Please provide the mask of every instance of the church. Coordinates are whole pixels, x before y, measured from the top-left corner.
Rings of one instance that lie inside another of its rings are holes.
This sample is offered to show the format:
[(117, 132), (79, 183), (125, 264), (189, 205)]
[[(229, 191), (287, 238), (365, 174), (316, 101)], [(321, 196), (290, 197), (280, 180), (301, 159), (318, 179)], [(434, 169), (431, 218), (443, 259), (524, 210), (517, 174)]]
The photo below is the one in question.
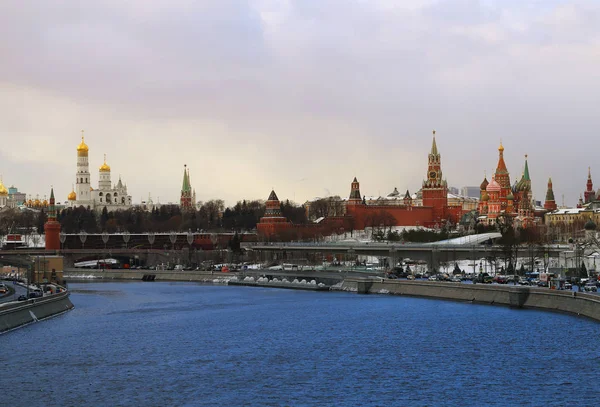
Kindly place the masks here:
[(106, 162), (106, 155), (104, 158), (104, 163), (99, 167), (98, 178), (99, 176), (98, 186), (95, 190), (91, 185), (91, 176), (89, 168), (89, 148), (85, 142), (82, 130), (81, 142), (77, 147), (77, 167), (75, 184), (71, 192), (68, 196), (68, 207), (75, 207), (84, 206), (101, 212), (105, 208), (109, 211), (122, 210), (126, 210), (132, 207), (132, 198), (127, 191), (127, 185), (123, 183), (120, 176), (117, 183), (113, 184), (111, 178), (111, 168)]

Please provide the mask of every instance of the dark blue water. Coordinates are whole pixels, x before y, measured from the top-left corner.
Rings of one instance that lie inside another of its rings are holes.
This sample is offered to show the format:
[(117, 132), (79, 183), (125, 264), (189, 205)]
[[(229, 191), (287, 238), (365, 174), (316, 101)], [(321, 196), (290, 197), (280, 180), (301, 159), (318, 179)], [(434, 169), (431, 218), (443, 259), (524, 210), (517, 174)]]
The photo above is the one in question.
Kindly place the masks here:
[(176, 406), (505, 406), (521, 405), (532, 406), (598, 405), (600, 357), (596, 347), (600, 323), (561, 314), (403, 297), (310, 292), (242, 287), (206, 286), (187, 283), (91, 283), (71, 284), (74, 311), (0, 336), (0, 406), (81, 406), (85, 405)]

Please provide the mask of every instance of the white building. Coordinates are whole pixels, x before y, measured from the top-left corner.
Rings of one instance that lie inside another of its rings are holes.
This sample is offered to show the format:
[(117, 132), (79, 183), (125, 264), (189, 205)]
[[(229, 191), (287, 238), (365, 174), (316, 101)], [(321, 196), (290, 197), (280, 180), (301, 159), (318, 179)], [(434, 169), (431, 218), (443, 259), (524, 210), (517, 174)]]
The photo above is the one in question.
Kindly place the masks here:
[(105, 156), (103, 165), (99, 169), (99, 175), (98, 188), (94, 190), (91, 186), (91, 177), (89, 169), (89, 149), (85, 142), (82, 134), (82, 140), (77, 149), (77, 169), (75, 186), (72, 191), (68, 196), (69, 207), (75, 207), (80, 206), (89, 207), (98, 211), (102, 211), (104, 207), (109, 211), (129, 209), (132, 205), (132, 198), (128, 195), (126, 184), (123, 184), (120, 176), (117, 185), (111, 185), (111, 168), (107, 165)]

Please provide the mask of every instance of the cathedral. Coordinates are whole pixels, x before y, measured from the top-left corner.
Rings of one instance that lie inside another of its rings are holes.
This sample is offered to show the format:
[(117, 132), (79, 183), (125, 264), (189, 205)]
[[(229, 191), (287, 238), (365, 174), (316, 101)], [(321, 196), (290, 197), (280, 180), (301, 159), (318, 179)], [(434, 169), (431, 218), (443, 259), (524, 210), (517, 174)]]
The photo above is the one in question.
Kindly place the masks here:
[(89, 168), (89, 148), (85, 142), (82, 134), (81, 142), (77, 148), (77, 167), (75, 185), (68, 197), (69, 207), (75, 207), (82, 206), (101, 211), (105, 208), (109, 211), (122, 210), (129, 209), (132, 205), (132, 199), (127, 192), (127, 186), (122, 181), (120, 177), (116, 184), (112, 184), (111, 177), (111, 168), (106, 162), (106, 155), (104, 158), (104, 163), (99, 168), (99, 178), (97, 190), (91, 187), (91, 176)]
[[(535, 218), (535, 205), (532, 196), (532, 191), (527, 156), (525, 154), (525, 161), (523, 173), (520, 180), (511, 186), (509, 173), (504, 160), (504, 148), (501, 142), (498, 149), (499, 155), (497, 167), (489, 182), (486, 176), (480, 186), (479, 220), (490, 225), (492, 225), (503, 218), (508, 216), (516, 220), (518, 224), (525, 227), (532, 224)], [(554, 198), (551, 180), (549, 180), (549, 191), (547, 194), (548, 205), (554, 205)]]

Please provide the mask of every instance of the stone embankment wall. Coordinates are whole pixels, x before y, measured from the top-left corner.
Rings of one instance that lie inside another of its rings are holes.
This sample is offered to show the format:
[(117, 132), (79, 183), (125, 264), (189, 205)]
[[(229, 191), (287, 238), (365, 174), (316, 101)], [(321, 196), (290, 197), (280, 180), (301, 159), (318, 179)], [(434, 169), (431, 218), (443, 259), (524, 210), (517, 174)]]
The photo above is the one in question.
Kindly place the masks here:
[(69, 292), (63, 292), (46, 297), (26, 300), (26, 301), (7, 303), (0, 306), (0, 332), (4, 332), (29, 323), (35, 322), (66, 312), (74, 307), (69, 298)]
[(65, 270), (63, 275), (66, 280), (89, 279), (118, 280), (137, 280), (141, 281), (144, 275), (155, 275), (154, 281), (184, 281), (211, 282), (216, 279), (228, 279), (233, 277), (233, 273), (228, 273), (204, 271), (170, 271), (148, 270), (107, 270), (103, 271), (99, 270), (80, 269), (76, 270)]
[(519, 286), (472, 284), (440, 282), (371, 279), (347, 279), (342, 286), (342, 290), (353, 291), (360, 293), (373, 293), (403, 295), (473, 302), (477, 303), (503, 305), (520, 308), (535, 308), (553, 311), (565, 312), (588, 317), (600, 321), (600, 296), (586, 293), (550, 290), (546, 288)]
[(224, 282), (237, 276), (241, 281), (247, 276), (251, 276), (256, 279), (263, 275), (267, 275), (271, 280), (273, 277), (289, 279), (289, 281), (306, 279), (308, 281), (313, 280), (328, 285), (332, 285), (340, 283), (343, 279), (342, 273), (323, 273), (312, 271), (287, 271), (265, 270), (250, 270), (245, 272), (193, 271), (129, 270), (110, 270), (80, 269), (66, 269), (63, 275), (66, 280), (89, 279), (118, 280), (142, 280), (145, 275), (151, 275), (155, 276), (152, 281), (180, 281), (203, 282), (215, 282), (215, 280), (221, 280)]

